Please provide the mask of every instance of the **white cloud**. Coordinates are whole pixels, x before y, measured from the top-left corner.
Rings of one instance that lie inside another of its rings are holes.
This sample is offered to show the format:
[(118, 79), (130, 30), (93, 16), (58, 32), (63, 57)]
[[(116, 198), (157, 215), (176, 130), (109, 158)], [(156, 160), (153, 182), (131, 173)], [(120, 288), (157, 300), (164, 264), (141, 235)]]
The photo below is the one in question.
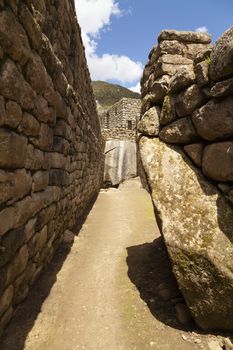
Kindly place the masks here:
[(111, 16), (119, 16), (123, 13), (120, 9), (118, 3), (114, 0), (75, 0), (78, 20), (82, 30), (82, 36), (85, 47), (87, 59), (92, 79), (95, 80), (116, 80), (122, 83), (132, 83), (140, 78), (142, 74), (142, 63), (134, 61), (128, 57), (123, 55), (111, 55), (107, 53), (101, 56), (97, 56), (96, 52), (100, 38), (101, 30), (108, 29), (111, 23)]
[(208, 33), (208, 30), (206, 26), (201, 26), (203, 27), (199, 27), (194, 31), (199, 32)]
[(141, 86), (139, 81), (136, 85), (136, 86), (131, 87), (129, 88), (131, 91), (140, 93), (141, 91)]

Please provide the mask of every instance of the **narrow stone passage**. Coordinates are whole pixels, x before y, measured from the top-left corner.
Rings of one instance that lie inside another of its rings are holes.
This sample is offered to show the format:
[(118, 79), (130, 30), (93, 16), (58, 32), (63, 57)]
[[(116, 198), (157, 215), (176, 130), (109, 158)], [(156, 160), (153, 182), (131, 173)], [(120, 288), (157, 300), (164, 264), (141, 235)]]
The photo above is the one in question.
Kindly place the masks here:
[(14, 318), (7, 329), (1, 343), (1, 350), (62, 350), (91, 349), (100, 350), (165, 349), (200, 349), (200, 345), (195, 342), (197, 336), (202, 340), (203, 335), (198, 335), (179, 328), (174, 315), (174, 308), (171, 303), (162, 301), (156, 293), (158, 284), (165, 282), (172, 286), (176, 295), (177, 289), (168, 265), (168, 261), (155, 220), (152, 205), (149, 194), (142, 188), (138, 180), (134, 179), (125, 183), (118, 189), (102, 190), (97, 200), (87, 218), (79, 234), (76, 238), (68, 255), (65, 246), (61, 247), (58, 255), (31, 292), (28, 298)]

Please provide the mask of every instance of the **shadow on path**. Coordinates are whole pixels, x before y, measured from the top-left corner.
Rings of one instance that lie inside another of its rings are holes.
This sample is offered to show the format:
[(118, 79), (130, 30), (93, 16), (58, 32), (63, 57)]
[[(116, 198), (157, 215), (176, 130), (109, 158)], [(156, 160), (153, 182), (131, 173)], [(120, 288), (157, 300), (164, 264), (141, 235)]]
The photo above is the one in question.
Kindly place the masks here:
[(72, 230), (73, 238), (71, 233), (68, 240), (63, 241), (58, 248), (53, 258), (47, 268), (42, 273), (31, 289), (25, 301), (17, 307), (15, 314), (0, 339), (0, 350), (23, 350), (27, 336), (32, 328), (40, 312), (44, 302), (49, 295), (51, 290), (57, 279), (57, 275), (61, 269), (70, 251), (74, 241), (74, 237), (78, 235), (82, 227), (98, 196), (95, 196), (92, 200), (84, 213), (77, 221)]
[[(146, 243), (141, 245), (129, 247), (127, 249), (128, 255), (127, 259), (128, 269), (128, 275), (131, 281), (137, 288), (140, 293), (140, 297), (145, 301), (152, 315), (160, 321), (171, 327), (183, 330), (191, 330), (195, 327), (192, 322), (189, 327), (183, 326), (177, 322), (174, 304), (179, 300), (184, 303), (183, 298), (172, 272), (170, 261), (165, 246), (161, 237), (150, 243)], [(165, 301), (159, 296), (158, 292), (160, 284), (165, 284), (171, 293), (169, 300)]]

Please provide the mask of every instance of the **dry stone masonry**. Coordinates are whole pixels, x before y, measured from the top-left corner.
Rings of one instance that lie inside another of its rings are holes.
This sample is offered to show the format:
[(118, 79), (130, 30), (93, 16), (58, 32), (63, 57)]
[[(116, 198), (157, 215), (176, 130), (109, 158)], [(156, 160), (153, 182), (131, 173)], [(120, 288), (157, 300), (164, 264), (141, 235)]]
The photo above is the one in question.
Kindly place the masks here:
[(156, 213), (172, 264), (175, 275), (187, 304), (198, 325), (204, 329), (218, 329), (233, 330), (233, 304), (232, 300), (233, 290), (233, 166), (233, 28), (231, 28), (211, 47), (209, 34), (167, 30), (160, 32), (158, 46), (154, 47), (149, 56), (149, 61), (145, 68), (142, 80), (142, 102), (141, 119), (138, 125), (140, 157), (151, 192)]
[(130, 140), (135, 141), (136, 135), (136, 129), (137, 121), (139, 120), (141, 107), (141, 103), (140, 99), (128, 98), (123, 98), (116, 103), (104, 114), (102, 126), (102, 132), (103, 136), (106, 140), (115, 139), (126, 140)]
[(27, 296), (29, 289), (51, 258), (66, 229), (71, 228), (85, 209), (92, 198), (99, 190), (102, 177), (102, 139), (81, 37), (75, 13), (73, 0), (60, 1), (48, 0), (21, 1), (15, 0), (0, 0), (0, 7), (0, 332), (12, 316), (16, 306)]

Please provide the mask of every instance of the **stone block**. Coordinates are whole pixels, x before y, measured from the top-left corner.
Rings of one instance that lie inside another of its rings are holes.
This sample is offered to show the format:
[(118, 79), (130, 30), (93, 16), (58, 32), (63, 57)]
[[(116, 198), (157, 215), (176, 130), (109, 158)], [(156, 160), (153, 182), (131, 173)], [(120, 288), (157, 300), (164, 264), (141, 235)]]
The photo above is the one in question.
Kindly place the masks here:
[(181, 68), (173, 77), (171, 77), (169, 88), (169, 92), (173, 94), (179, 92), (184, 89), (188, 87), (194, 83), (195, 79), (194, 71), (192, 66), (189, 66), (185, 68)]
[(175, 102), (175, 106), (176, 112), (179, 117), (183, 117), (191, 114), (196, 110), (194, 109), (198, 108), (204, 104), (206, 100), (206, 96), (205, 95), (196, 84), (193, 84), (184, 91), (180, 93), (177, 97)]
[(213, 47), (210, 57), (210, 65), (209, 72), (211, 81), (219, 81), (233, 76), (233, 27), (229, 28), (216, 42)]
[(16, 17), (10, 9), (5, 9), (0, 12), (0, 44), (4, 50), (9, 56), (13, 60), (23, 65), (27, 62), (31, 54), (31, 51), (27, 36), (23, 28), (19, 23), (16, 18)]
[(228, 96), (233, 94), (233, 78), (232, 78), (216, 83), (211, 89), (211, 96), (216, 97), (223, 97)]
[(49, 185), (52, 186), (68, 186), (70, 182), (70, 180), (69, 176), (67, 172), (61, 169), (51, 169), (49, 173)]
[(194, 113), (192, 117), (193, 122), (198, 134), (206, 140), (211, 141), (221, 139), (225, 139), (233, 136), (233, 97), (229, 96), (223, 100), (211, 100), (205, 105)]
[(22, 119), (22, 110), (19, 104), (14, 101), (8, 100), (6, 103), (6, 115), (4, 120), (4, 124), (12, 128), (17, 128), (20, 123)]
[(56, 111), (52, 108), (48, 106), (48, 102), (43, 96), (39, 95), (38, 95), (35, 101), (35, 104), (34, 113), (37, 119), (42, 122), (47, 123), (47, 122), (53, 124), (56, 122)]
[(2, 296), (0, 298), (0, 317), (7, 311), (11, 304), (13, 298), (14, 290), (14, 289), (12, 285), (10, 285), (4, 292)]
[(6, 271), (6, 285), (8, 285), (14, 281), (25, 269), (27, 264), (28, 258), (28, 249), (26, 245), (24, 245), (19, 251), (15, 257), (8, 265)]
[(34, 145), (43, 151), (49, 151), (52, 149), (53, 141), (53, 130), (46, 124), (42, 123), (40, 126), (39, 137), (37, 138), (31, 137), (30, 140)]
[(34, 106), (35, 93), (31, 87), (24, 79), (22, 75), (18, 70), (15, 64), (8, 58), (1, 67), (0, 76), (0, 94), (4, 96), (5, 98), (9, 99), (14, 100), (20, 104), (20, 106), (27, 110), (31, 110)]
[(229, 141), (225, 142), (214, 143), (209, 145), (205, 147), (203, 156), (202, 167), (204, 174), (210, 178), (217, 181), (233, 181), (233, 142)]
[(41, 251), (45, 244), (47, 240), (47, 226), (45, 226), (40, 232), (36, 233), (28, 243), (28, 247), (29, 255), (30, 258), (34, 256), (39, 252)]
[(194, 43), (209, 44), (211, 41), (211, 37), (209, 34), (205, 33), (186, 31), (166, 30), (162, 30), (158, 38), (159, 43), (165, 40), (176, 40), (180, 42), (190, 43)]
[(49, 182), (49, 172), (45, 171), (38, 171), (33, 175), (32, 182), (33, 180), (32, 188), (33, 192), (37, 192), (43, 190), (48, 186)]
[(157, 136), (159, 133), (159, 122), (161, 110), (161, 107), (158, 106), (150, 108), (146, 113), (145, 111), (144, 116), (143, 114), (142, 118), (138, 124), (138, 129), (142, 134), (152, 136)]
[(198, 62), (195, 66), (194, 64), (194, 70), (196, 78), (197, 85), (200, 87), (202, 87), (208, 85), (209, 81), (209, 64), (207, 61), (203, 61), (199, 63)]
[(196, 144), (192, 144), (184, 146), (184, 149), (185, 151), (193, 161), (194, 163), (200, 167), (201, 167), (202, 163), (203, 150), (204, 148), (203, 144), (199, 143), (194, 143)]
[(177, 115), (175, 109), (175, 99), (176, 97), (172, 95), (166, 95), (164, 99), (160, 116), (160, 124), (162, 125), (166, 125), (172, 122), (177, 119)]
[(3, 125), (6, 118), (5, 102), (5, 100), (1, 95), (0, 98), (0, 126)]
[(25, 164), (26, 159), (27, 143), (27, 139), (23, 136), (19, 135), (16, 133), (8, 129), (2, 128), (0, 128), (0, 167), (3, 168), (10, 169), (19, 168), (23, 168)]
[(169, 143), (186, 144), (192, 143), (198, 140), (198, 136), (192, 124), (191, 119), (190, 117), (186, 117), (177, 120), (166, 126), (162, 128), (162, 129), (159, 134), (160, 139), (165, 142)]
[(0, 170), (0, 204), (10, 200), (15, 201), (25, 196), (30, 192), (31, 188), (31, 184), (32, 182), (31, 177), (24, 169), (22, 170), (17, 170), (13, 173), (11, 172), (7, 172), (3, 170)]
[(23, 118), (20, 124), (19, 129), (22, 132), (27, 136), (38, 136), (40, 132), (40, 124), (34, 116), (30, 114), (25, 112), (23, 115)]
[(19, 18), (23, 26), (26, 30), (27, 34), (31, 44), (34, 49), (38, 49), (40, 47), (42, 40), (42, 35), (40, 27), (36, 20), (34, 18), (32, 14), (29, 10), (25, 5), (21, 5), (19, 16)]

